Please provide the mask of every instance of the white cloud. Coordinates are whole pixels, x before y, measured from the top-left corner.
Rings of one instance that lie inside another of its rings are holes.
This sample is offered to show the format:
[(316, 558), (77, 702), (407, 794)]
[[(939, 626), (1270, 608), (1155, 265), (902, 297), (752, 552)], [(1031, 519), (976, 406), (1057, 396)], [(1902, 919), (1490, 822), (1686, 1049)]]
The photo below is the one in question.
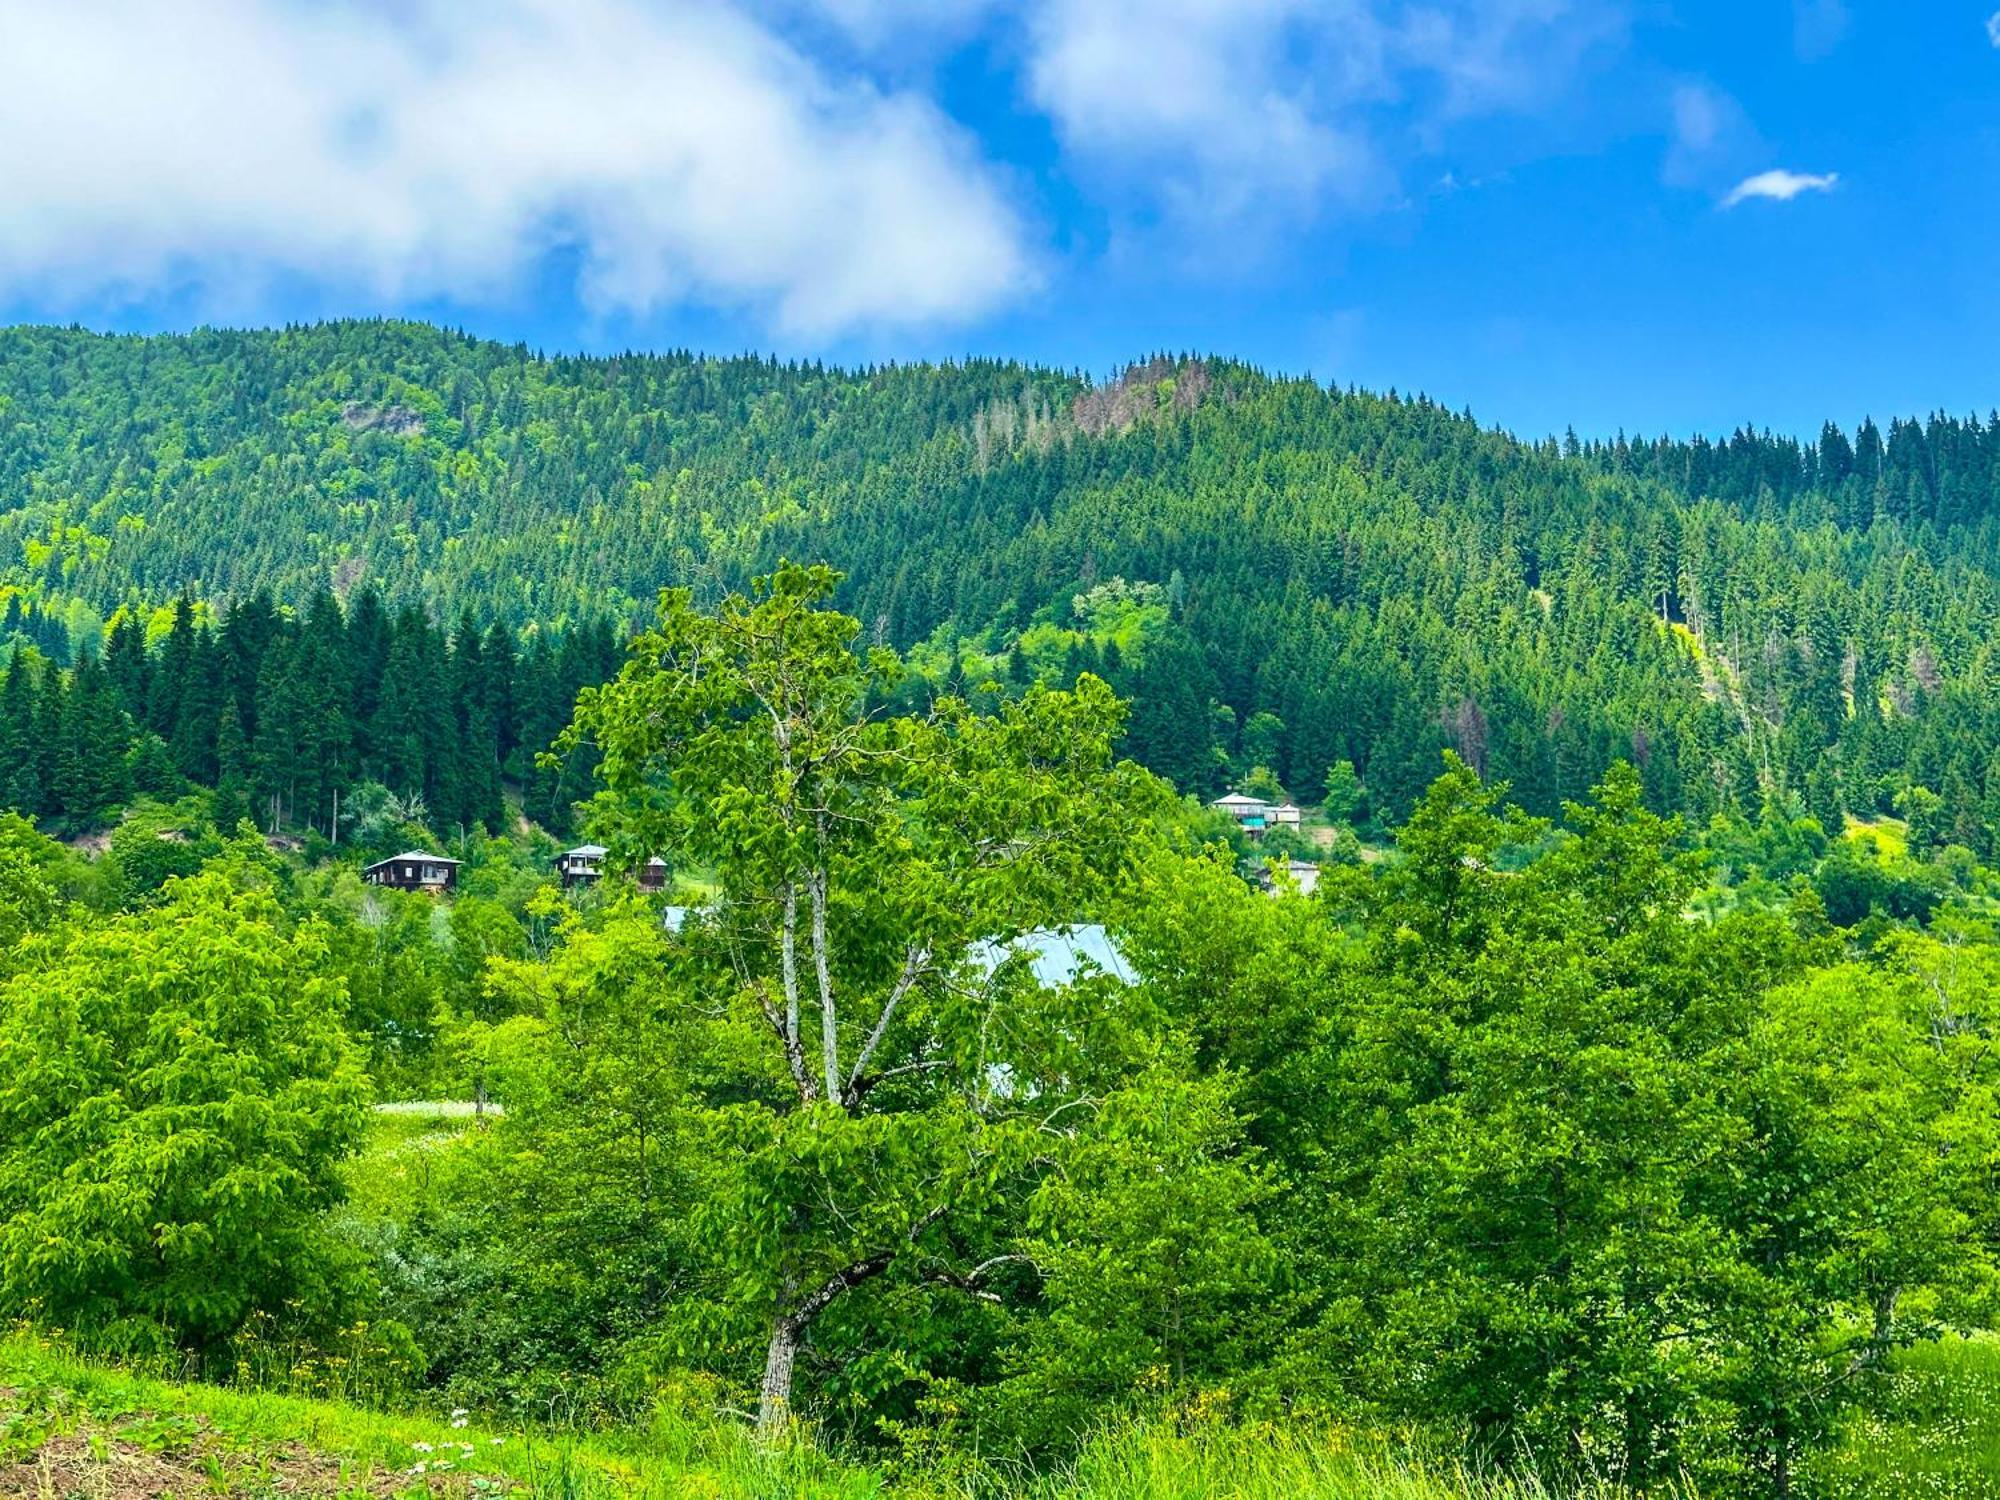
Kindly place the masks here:
[(684, 299), (755, 310), (781, 331), (817, 338), (873, 324), (965, 319), (1018, 292), (1029, 273), (1021, 228), (992, 175), (950, 123), (921, 97), (833, 79), (765, 29), (718, 2), (657, 6), (638, 0), (495, 0), (473, 12), (450, 0), (300, 6), (288, 0), (68, 0), (0, 0), (0, 291), (42, 301), (192, 290), (211, 301), (237, 297), (264, 278), (294, 276), (393, 298), (496, 299), (518, 292), (551, 249), (574, 252), (583, 301), (597, 313), (646, 313)]
[(1623, 8), (1617, 0), (1036, 0), (1026, 24), (1028, 86), (1032, 102), (1050, 117), (1067, 152), (1097, 178), (1180, 219), (1229, 226), (1257, 217), (1309, 217), (1331, 203), (1391, 200), (1406, 162), (1437, 148), (1447, 126), (1504, 110), (1532, 111), (1557, 101), (1584, 54), (1621, 33)]
[(1761, 199), (1786, 202), (1808, 192), (1828, 192), (1835, 188), (1839, 180), (1838, 173), (1804, 174), (1781, 169), (1756, 174), (1740, 182), (1723, 200), (1723, 207), (1730, 208), (1752, 199)]
[(1986, 20), (1986, 30), (1989, 40), (1994, 47), (2000, 48), (2000, 11), (1996, 11)]
[(1432, 77), (1440, 90), (1439, 108), (1448, 117), (1467, 117), (1499, 111), (1531, 111), (1556, 103), (1588, 54), (1622, 39), (1626, 25), (1624, 6), (1603, 0), (1435, 0), (1428, 4), (1398, 6), (1389, 17), (1392, 60), (1408, 72)]
[(1352, 194), (1367, 185), (1373, 165), (1368, 144), (1318, 106), (1319, 83), (1294, 67), (1288, 32), (1309, 10), (1302, 0), (1047, 0), (1030, 24), (1029, 86), (1034, 102), (1053, 118), (1067, 147), (1093, 168), (1136, 179), (1183, 211), (1218, 219), (1232, 218), (1276, 197), (1293, 203), (1316, 201), (1323, 193)]
[(1741, 109), (1731, 97), (1702, 82), (1692, 82), (1674, 89), (1671, 101), (1675, 146), (1694, 155), (1704, 155), (1717, 148), (1735, 129), (1741, 118)]

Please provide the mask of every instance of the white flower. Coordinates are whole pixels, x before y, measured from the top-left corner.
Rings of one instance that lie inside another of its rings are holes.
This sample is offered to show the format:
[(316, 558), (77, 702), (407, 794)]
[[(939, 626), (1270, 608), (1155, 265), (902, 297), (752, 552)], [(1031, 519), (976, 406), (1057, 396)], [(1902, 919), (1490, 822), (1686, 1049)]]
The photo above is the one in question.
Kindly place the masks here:
[(464, 1429), (468, 1424), (467, 1419), (463, 1417), (457, 1417), (449, 1425), (454, 1429)]
[(411, 1445), (414, 1452), (422, 1453), (429, 1453), (433, 1451), (433, 1445), (425, 1442), (416, 1442)]
[(416, 1463), (410, 1472), (414, 1475), (424, 1475), (427, 1471), (427, 1464), (421, 1462)]

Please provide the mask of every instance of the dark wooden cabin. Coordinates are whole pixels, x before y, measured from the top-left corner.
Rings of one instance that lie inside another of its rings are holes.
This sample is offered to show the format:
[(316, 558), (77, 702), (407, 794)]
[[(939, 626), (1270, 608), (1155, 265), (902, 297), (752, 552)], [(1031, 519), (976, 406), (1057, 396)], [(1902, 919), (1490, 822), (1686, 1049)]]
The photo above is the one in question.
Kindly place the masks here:
[(364, 878), (371, 884), (405, 890), (447, 893), (455, 889), (459, 861), (444, 856), (416, 851), (410, 851), (374, 863), (364, 869)]

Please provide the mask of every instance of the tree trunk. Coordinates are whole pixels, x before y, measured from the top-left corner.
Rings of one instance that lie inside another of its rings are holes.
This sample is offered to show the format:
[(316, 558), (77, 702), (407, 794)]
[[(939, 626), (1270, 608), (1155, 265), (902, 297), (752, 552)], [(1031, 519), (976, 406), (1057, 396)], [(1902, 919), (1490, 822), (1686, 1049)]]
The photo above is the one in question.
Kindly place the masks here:
[(761, 1386), (757, 1428), (761, 1437), (773, 1437), (789, 1424), (795, 1361), (805, 1326), (794, 1318), (781, 1314), (773, 1319), (765, 1370)]

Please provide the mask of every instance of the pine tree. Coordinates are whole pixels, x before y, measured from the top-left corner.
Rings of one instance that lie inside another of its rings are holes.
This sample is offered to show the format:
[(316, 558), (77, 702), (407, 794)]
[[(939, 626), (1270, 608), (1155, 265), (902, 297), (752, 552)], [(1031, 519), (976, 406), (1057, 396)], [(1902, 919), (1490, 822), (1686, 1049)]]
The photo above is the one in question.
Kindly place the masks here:
[(248, 799), (252, 785), (253, 761), (239, 712), (233, 698), (225, 699), (218, 716), (215, 739), (218, 773), (213, 808), (213, 821), (219, 829), (233, 830), (242, 819), (252, 816)]
[(212, 631), (203, 625), (196, 633), (185, 691), (182, 696), (178, 721), (171, 743), (174, 761), (187, 778), (204, 785), (212, 784), (217, 774), (214, 734), (217, 717), (224, 703), (233, 701), (226, 678), (226, 661)]
[(1169, 628), (1153, 643), (1134, 674), (1132, 707), (1122, 748), (1125, 753), (1186, 791), (1206, 796), (1215, 792), (1218, 764), (1208, 688), (1211, 679), (1198, 647), (1177, 628)]
[(169, 744), (176, 738), (192, 676), (195, 647), (195, 612), (192, 597), (184, 591), (176, 601), (171, 629), (155, 656), (147, 682), (145, 724)]
[(37, 690), (22, 643), (17, 643), (10, 652), (4, 682), (0, 687), (0, 798), (7, 806), (32, 816), (41, 811), (41, 797), (35, 750), (37, 727)]
[(394, 627), (386, 657), (378, 706), (368, 736), (374, 758), (372, 769), (375, 778), (400, 795), (423, 794), (426, 788), (426, 697), (433, 689), (426, 676), (423, 644), (424, 624), (412, 611), (405, 611)]
[(264, 653), (257, 693), (255, 750), (256, 784), (260, 807), (268, 809), (269, 826), (275, 831), (286, 827), (298, 814), (298, 792), (301, 764), (296, 748), (303, 717), (297, 655), (289, 636), (280, 636)]
[(104, 658), (106, 669), (126, 711), (138, 722), (146, 719), (151, 662), (148, 655), (145, 628), (138, 611), (128, 608), (116, 613), (108, 634)]
[(261, 590), (233, 604), (224, 623), (221, 640), (225, 682), (237, 705), (245, 733), (254, 740), (257, 733), (256, 704), (264, 657), (279, 629), (279, 615), (268, 591)]
[(66, 759), (72, 777), (64, 793), (67, 814), (75, 824), (96, 824), (132, 794), (127, 756), (134, 730), (98, 658), (87, 651), (80, 654), (73, 673), (65, 725), (72, 743)]
[(345, 629), (338, 606), (329, 592), (319, 591), (287, 645), (293, 654), (286, 710), (290, 717), (296, 762), (294, 817), (332, 833), (334, 796), (351, 777), (354, 729), (351, 716), (352, 690)]
[(54, 818), (66, 815), (75, 792), (80, 773), (75, 761), (76, 749), (69, 729), (68, 694), (64, 673), (51, 664), (41, 675), (36, 707), (33, 771), (37, 795), (36, 811), (41, 816)]
[(480, 698), (490, 709), (494, 725), (496, 756), (504, 767), (517, 749), (520, 737), (520, 725), (516, 700), (517, 649), (514, 635), (503, 622), (495, 622), (487, 630), (481, 649), (485, 680), (478, 691)]

